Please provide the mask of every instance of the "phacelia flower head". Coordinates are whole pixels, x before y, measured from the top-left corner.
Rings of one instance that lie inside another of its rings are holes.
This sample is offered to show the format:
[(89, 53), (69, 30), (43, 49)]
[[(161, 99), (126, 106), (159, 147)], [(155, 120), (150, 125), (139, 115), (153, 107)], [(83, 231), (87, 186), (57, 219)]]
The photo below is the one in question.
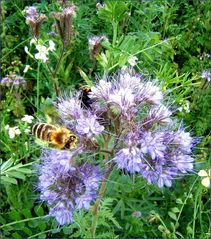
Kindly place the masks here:
[(11, 74), (7, 76), (2, 78), (0, 82), (1, 85), (4, 86), (8, 86), (6, 87), (13, 86), (17, 89), (20, 88), (25, 88), (26, 84), (26, 82), (22, 76), (15, 74)]
[(34, 36), (34, 37), (38, 38), (40, 30), (41, 24), (47, 19), (46, 15), (42, 14), (38, 14), (37, 9), (37, 8), (33, 6), (30, 6), (25, 8), (26, 19), (26, 23), (29, 25)]
[(91, 36), (93, 37), (89, 37), (88, 40), (88, 45), (91, 58), (95, 59), (100, 52), (102, 47), (101, 43), (103, 42), (101, 41), (107, 40), (107, 37), (105, 36)]
[(205, 69), (202, 73), (201, 77), (205, 79), (209, 82), (211, 82), (211, 71), (205, 71)]
[(72, 160), (73, 153), (68, 152), (64, 151), (50, 150), (46, 150), (41, 157), (42, 163), (39, 167), (39, 183), (38, 188), (41, 193), (40, 200), (46, 201), (50, 209), (49, 215), (55, 217), (60, 225), (67, 224), (72, 222), (72, 217), (75, 210), (82, 208), (89, 209), (91, 202), (96, 199), (100, 180), (101, 180), (101, 175), (99, 167), (88, 164), (80, 165), (73, 165)]
[(63, 44), (65, 47), (68, 46), (74, 34), (72, 20), (76, 13), (76, 6), (72, 4), (73, 5), (68, 5), (63, 8), (61, 12), (52, 12), (51, 15), (56, 21), (56, 26)]
[[(41, 158), (42, 162), (39, 171), (39, 188), (41, 192), (41, 199), (47, 202), (50, 208), (49, 214), (55, 217), (61, 225), (71, 223), (74, 211), (81, 208), (88, 209), (92, 201), (96, 199), (101, 176), (99, 167), (91, 164), (95, 158), (102, 154), (107, 154), (107, 164), (130, 173), (135, 173), (144, 179), (149, 183), (158, 185), (161, 188), (166, 186), (171, 188), (174, 178), (193, 171), (194, 161), (192, 154), (192, 148), (196, 144), (196, 140), (191, 137), (190, 133), (185, 131), (182, 127), (176, 127), (172, 118), (172, 110), (165, 105), (165, 98), (158, 84), (149, 80), (145, 80), (142, 75), (136, 73), (131, 69), (127, 70), (122, 70), (110, 77), (107, 76), (98, 80), (87, 94), (88, 102), (84, 103), (84, 99), (79, 91), (63, 98), (59, 98), (56, 105), (62, 124), (78, 136), (78, 148), (71, 152), (52, 150), (47, 150)], [(87, 163), (77, 165), (77, 158), (81, 163), (89, 155), (91, 160)]]
[(121, 71), (111, 77), (106, 77), (98, 81), (91, 89), (89, 96), (92, 100), (89, 108), (84, 108), (79, 102), (79, 98), (75, 97), (62, 101), (57, 105), (62, 118), (71, 119), (73, 125), (72, 130), (78, 134), (81, 142), (85, 139), (92, 139), (96, 136), (110, 135), (114, 142), (119, 142), (114, 145), (115, 149), (112, 161), (116, 164), (117, 168), (133, 173), (138, 173), (150, 183), (156, 184), (160, 187), (172, 185), (172, 181), (175, 177), (193, 170), (194, 161), (191, 154), (192, 149), (196, 142), (191, 136), (189, 132), (185, 132), (182, 128), (175, 129), (174, 120), (171, 119), (172, 113), (170, 109), (164, 104), (164, 94), (161, 92), (160, 87), (153, 82), (145, 80), (142, 75), (136, 74), (132, 69)]

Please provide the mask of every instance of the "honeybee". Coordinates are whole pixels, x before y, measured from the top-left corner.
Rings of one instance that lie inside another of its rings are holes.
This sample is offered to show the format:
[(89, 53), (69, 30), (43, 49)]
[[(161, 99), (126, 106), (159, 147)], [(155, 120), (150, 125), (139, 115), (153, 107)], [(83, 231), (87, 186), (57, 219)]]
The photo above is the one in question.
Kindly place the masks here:
[(45, 123), (36, 123), (32, 128), (32, 134), (36, 137), (44, 141), (49, 142), (49, 146), (54, 147), (60, 149), (69, 149), (69, 150), (73, 149), (77, 147), (78, 139), (78, 138), (73, 132), (66, 128), (49, 124)]
[(90, 87), (85, 85), (81, 85), (80, 87), (81, 93), (80, 98), (82, 103), (82, 107), (86, 107), (86, 108), (90, 107), (91, 102), (92, 104), (92, 99), (90, 99), (88, 94), (91, 92), (91, 88)]

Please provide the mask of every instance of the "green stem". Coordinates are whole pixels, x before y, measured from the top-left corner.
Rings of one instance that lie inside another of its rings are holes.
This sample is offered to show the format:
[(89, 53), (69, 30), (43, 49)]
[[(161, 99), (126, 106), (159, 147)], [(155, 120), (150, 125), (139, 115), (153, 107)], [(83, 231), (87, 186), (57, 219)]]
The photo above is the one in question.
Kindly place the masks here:
[(93, 214), (92, 225), (91, 230), (92, 238), (96, 238), (96, 234), (97, 224), (99, 208), (101, 200), (103, 197), (106, 190), (106, 186), (107, 186), (108, 179), (112, 171), (113, 167), (113, 165), (111, 165), (105, 175), (100, 188), (98, 198), (96, 201), (96, 202), (92, 209), (92, 216)]
[(187, 196), (184, 201), (180, 209), (180, 211), (178, 215), (176, 222), (175, 220), (175, 224), (176, 226), (174, 227), (174, 231), (173, 232), (175, 236), (176, 232), (176, 231), (178, 223), (179, 220), (184, 207), (193, 189), (193, 188), (199, 177), (197, 177), (193, 183), (187, 195)]
[(64, 55), (64, 51), (65, 49), (64, 44), (62, 44), (62, 48), (61, 53), (59, 59), (55, 68), (55, 72), (54, 70), (52, 77), (55, 90), (57, 98), (59, 95), (59, 91), (60, 93), (59, 86), (59, 85), (57, 77), (57, 73), (59, 69), (61, 63)]
[(37, 76), (37, 97), (36, 102), (37, 112), (39, 107), (39, 102), (40, 88), (40, 62), (38, 61)]
[(113, 28), (113, 37), (112, 44), (114, 47), (116, 42), (117, 36), (117, 31), (118, 23), (114, 21), (113, 22), (112, 24)]
[(95, 236), (96, 234), (97, 224), (99, 208), (101, 200), (103, 197), (106, 190), (106, 188), (109, 176), (112, 171), (114, 165), (112, 164), (110, 165), (107, 163), (109, 159), (109, 154), (111, 153), (105, 152), (106, 151), (110, 151), (108, 150), (108, 146), (110, 139), (110, 137), (109, 137), (104, 140), (105, 144), (104, 143), (105, 148), (104, 154), (104, 161), (106, 169), (106, 173), (105, 174), (99, 191), (98, 198), (96, 201), (96, 202), (92, 209), (92, 216), (93, 214), (92, 223), (91, 232), (92, 238), (96, 238)]
[(29, 221), (35, 220), (47, 217), (45, 216), (40, 216), (42, 217), (38, 216), (40, 217), (29, 218), (18, 221), (13, 222), (6, 224), (5, 224), (1, 226), (0, 225), (0, 229), (6, 227), (16, 224)]

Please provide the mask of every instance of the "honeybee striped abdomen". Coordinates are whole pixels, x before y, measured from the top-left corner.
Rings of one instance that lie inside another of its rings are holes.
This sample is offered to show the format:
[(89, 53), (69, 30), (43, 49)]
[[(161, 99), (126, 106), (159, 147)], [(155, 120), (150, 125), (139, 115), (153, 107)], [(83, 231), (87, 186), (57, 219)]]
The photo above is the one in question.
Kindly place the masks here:
[(43, 123), (39, 123), (35, 124), (32, 128), (32, 132), (34, 136), (42, 140), (49, 141), (51, 141), (51, 136), (52, 132), (56, 130), (57, 128), (58, 127), (49, 124)]
[(55, 126), (50, 124), (42, 123), (36, 123), (32, 128), (32, 134), (36, 135), (34, 136), (36, 137), (44, 141), (45, 141), (49, 142), (49, 146), (55, 147), (61, 149), (73, 149), (77, 147), (78, 137), (72, 132), (68, 129), (63, 127)]

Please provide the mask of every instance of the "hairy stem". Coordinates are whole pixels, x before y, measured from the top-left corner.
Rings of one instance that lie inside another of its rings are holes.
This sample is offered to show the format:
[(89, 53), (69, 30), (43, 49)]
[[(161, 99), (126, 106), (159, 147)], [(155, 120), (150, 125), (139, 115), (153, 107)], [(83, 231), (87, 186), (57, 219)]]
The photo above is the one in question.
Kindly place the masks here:
[(92, 223), (91, 232), (92, 238), (95, 238), (96, 230), (97, 226), (98, 214), (99, 210), (100, 202), (103, 197), (106, 190), (107, 182), (111, 172), (114, 166), (112, 163), (111, 165), (107, 164), (107, 163), (109, 159), (109, 154), (110, 156), (111, 151), (108, 150), (108, 146), (110, 139), (110, 137), (107, 138), (106, 137), (104, 143), (105, 141), (104, 158), (105, 156), (104, 161), (106, 169), (106, 171), (103, 179), (102, 182), (99, 192), (98, 197), (95, 204), (92, 209), (92, 216), (93, 214)]
[(40, 64), (38, 61), (37, 75), (37, 91), (36, 89), (37, 93), (37, 97), (36, 102), (37, 111), (38, 111), (39, 105), (39, 100), (40, 88), (40, 84), (39, 86), (40, 82)]
[(54, 71), (52, 73), (51, 69), (50, 71), (52, 74), (53, 83), (56, 95), (58, 98), (60, 90), (59, 89), (59, 85), (57, 77), (57, 73), (59, 69), (61, 63), (64, 55), (64, 51), (65, 49), (64, 44), (62, 44), (62, 48), (60, 56), (57, 63)]
[(106, 188), (108, 179), (112, 171), (114, 165), (110, 165), (110, 166), (105, 175), (100, 188), (98, 198), (96, 201), (96, 202), (92, 209), (92, 216), (93, 214), (92, 225), (91, 230), (92, 238), (97, 238), (95, 237), (97, 226), (98, 215), (100, 203), (102, 198), (103, 198)]

